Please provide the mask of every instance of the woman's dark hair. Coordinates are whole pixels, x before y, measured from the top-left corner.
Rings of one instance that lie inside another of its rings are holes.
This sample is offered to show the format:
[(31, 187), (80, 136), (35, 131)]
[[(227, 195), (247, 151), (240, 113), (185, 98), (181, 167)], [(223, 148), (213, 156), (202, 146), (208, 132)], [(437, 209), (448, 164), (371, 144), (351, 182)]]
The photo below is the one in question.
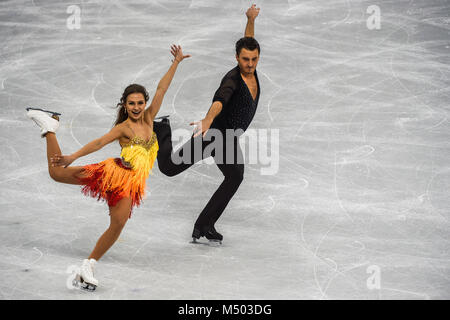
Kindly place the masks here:
[(252, 37), (243, 37), (236, 42), (236, 53), (238, 57), (242, 49), (243, 48), (252, 51), (256, 49), (258, 50), (258, 54), (260, 54), (260, 48), (259, 44), (256, 39), (255, 39)]
[(147, 91), (144, 86), (137, 84), (132, 84), (128, 86), (127, 86), (124, 91), (120, 100), (116, 107), (120, 107), (118, 111), (116, 120), (114, 124), (114, 126), (118, 125), (124, 121), (128, 118), (128, 115), (125, 108), (126, 100), (129, 94), (136, 93), (142, 93), (146, 103), (149, 99), (149, 95)]

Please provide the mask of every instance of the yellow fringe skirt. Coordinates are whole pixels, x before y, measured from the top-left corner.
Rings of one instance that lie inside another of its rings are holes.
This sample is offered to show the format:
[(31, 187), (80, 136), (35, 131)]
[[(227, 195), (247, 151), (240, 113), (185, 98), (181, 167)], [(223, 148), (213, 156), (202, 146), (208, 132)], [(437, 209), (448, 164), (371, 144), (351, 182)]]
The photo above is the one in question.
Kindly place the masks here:
[(140, 205), (141, 201), (145, 194), (146, 182), (148, 175), (138, 174), (138, 172), (124, 165), (120, 158), (110, 158), (99, 163), (83, 166), (86, 177), (80, 179), (83, 186), (82, 191), (85, 195), (106, 201), (109, 207), (115, 206), (122, 198), (130, 197), (132, 201), (132, 207)]

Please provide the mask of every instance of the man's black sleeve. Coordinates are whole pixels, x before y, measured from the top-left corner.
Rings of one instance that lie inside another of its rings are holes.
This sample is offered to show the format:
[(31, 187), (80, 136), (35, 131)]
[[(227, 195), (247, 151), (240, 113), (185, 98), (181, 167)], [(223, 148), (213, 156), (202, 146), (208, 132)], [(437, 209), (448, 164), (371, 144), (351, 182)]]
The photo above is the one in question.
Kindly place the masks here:
[(222, 102), (222, 107), (226, 106), (237, 87), (236, 80), (232, 77), (227, 77), (227, 76), (222, 79), (220, 86), (215, 93), (214, 97), (213, 98), (213, 102), (218, 101)]

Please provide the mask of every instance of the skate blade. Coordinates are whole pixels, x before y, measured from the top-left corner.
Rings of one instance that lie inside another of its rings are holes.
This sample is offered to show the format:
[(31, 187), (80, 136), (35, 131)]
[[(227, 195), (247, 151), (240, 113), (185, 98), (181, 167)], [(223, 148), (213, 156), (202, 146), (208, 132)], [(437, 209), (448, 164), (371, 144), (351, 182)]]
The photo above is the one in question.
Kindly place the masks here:
[(164, 115), (166, 116), (161, 116), (154, 118), (154, 120), (165, 119), (169, 118), (171, 116), (169, 115)]
[(92, 284), (84, 283), (83, 283), (81, 287), (81, 289), (85, 291), (92, 292), (96, 290), (96, 286)]
[(84, 279), (78, 276), (72, 281), (73, 288), (74, 287), (80, 289), (84, 291), (92, 292), (95, 291), (95, 290), (97, 286), (86, 282), (85, 283)]
[(222, 245), (222, 241), (220, 240), (208, 240), (208, 242), (203, 242), (198, 240), (200, 239), (193, 238), (193, 240), (189, 243), (195, 244), (211, 246), (216, 247), (220, 247)]
[(27, 111), (34, 110), (46, 112), (52, 115), (51, 116), (51, 117), (57, 120), (59, 120), (59, 116), (62, 114), (57, 112), (52, 111), (39, 108), (27, 107), (29, 108), (26, 108)]
[(209, 240), (208, 244), (211, 246), (220, 246), (222, 245), (222, 241), (220, 240)]

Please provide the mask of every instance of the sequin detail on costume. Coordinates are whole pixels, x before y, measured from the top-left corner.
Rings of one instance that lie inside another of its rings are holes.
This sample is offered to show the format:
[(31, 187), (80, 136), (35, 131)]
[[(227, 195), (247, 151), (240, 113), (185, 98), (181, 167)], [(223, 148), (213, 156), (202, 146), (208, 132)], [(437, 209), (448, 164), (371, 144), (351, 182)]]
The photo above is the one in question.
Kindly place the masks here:
[(159, 149), (158, 143), (156, 138), (156, 134), (153, 132), (151, 138), (147, 141), (137, 136), (131, 139), (129, 143), (125, 144), (122, 148), (121, 157), (123, 161), (131, 165), (132, 170), (136, 171), (139, 176), (147, 178), (149, 173), (151, 171)]
[[(132, 207), (139, 206), (145, 194), (146, 184), (146, 180), (152, 171), (159, 147), (155, 133), (153, 131), (152, 136), (148, 141), (136, 136), (122, 147), (121, 158), (111, 158), (96, 164), (84, 166), (85, 173), (87, 177), (80, 179), (83, 185), (82, 192), (86, 195), (95, 197), (99, 200), (106, 200), (109, 206), (115, 206), (122, 198), (129, 197), (132, 199)], [(128, 168), (123, 162), (130, 165)]]
[(156, 141), (157, 143), (157, 138), (155, 132), (153, 132), (152, 135), (152, 137), (148, 140), (143, 139), (143, 138), (136, 136), (133, 138), (127, 143), (122, 146), (122, 148), (125, 148), (132, 145), (140, 145), (147, 149), (150, 149), (155, 142)]

